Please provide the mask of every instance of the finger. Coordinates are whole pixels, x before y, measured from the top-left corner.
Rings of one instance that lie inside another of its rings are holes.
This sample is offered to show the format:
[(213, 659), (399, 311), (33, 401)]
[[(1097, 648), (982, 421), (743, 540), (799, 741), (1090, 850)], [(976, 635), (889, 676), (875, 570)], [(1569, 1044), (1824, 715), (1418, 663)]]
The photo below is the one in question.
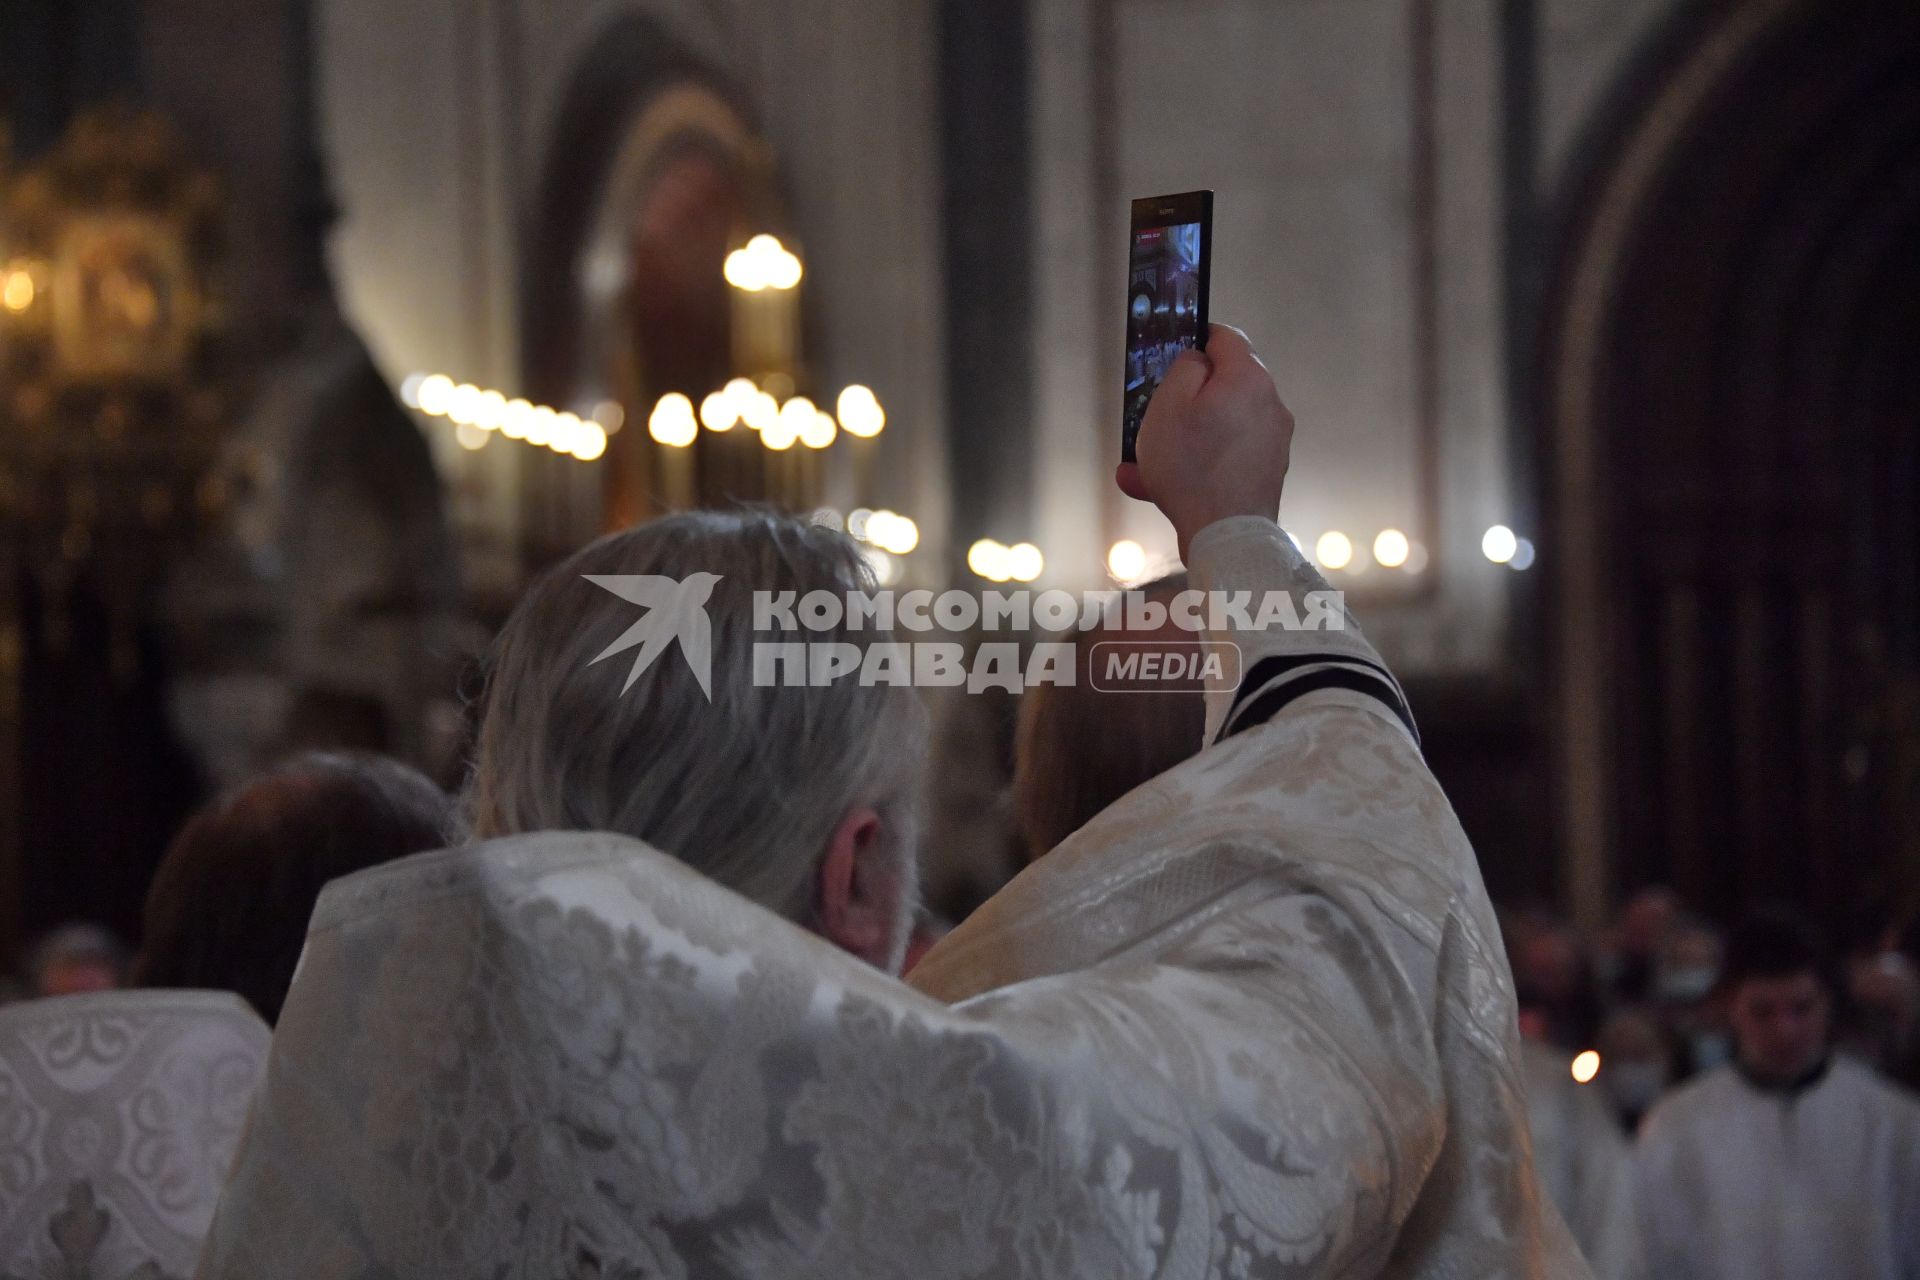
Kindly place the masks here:
[(1141, 501), (1151, 501), (1138, 465), (1132, 462), (1123, 462), (1117, 465), (1115, 477), (1117, 485), (1126, 496)]

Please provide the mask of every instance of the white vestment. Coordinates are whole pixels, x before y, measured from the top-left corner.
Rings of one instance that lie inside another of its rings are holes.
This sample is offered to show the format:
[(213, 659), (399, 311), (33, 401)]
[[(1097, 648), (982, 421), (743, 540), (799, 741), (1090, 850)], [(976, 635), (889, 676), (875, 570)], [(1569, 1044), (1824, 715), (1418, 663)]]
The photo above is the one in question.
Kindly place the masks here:
[(1645, 1121), (1635, 1150), (1648, 1275), (1666, 1280), (1920, 1280), (1920, 1103), (1856, 1062), (1840, 1057), (1816, 1083), (1791, 1093), (1756, 1088), (1733, 1066), (1721, 1067), (1679, 1089), (1655, 1107)]
[(1641, 1275), (1630, 1145), (1608, 1108), (1597, 1085), (1574, 1082), (1567, 1053), (1529, 1041), (1522, 1048), (1535, 1165), (1544, 1191), (1559, 1211), (1599, 1280), (1634, 1280)]
[(0, 1008), (0, 1276), (12, 1280), (154, 1280), (191, 1275), (268, 1052), (269, 1029), (240, 997), (222, 992), (152, 990), (98, 993), (37, 1000)]
[[(1421, 758), (1396, 685), (1356, 630), (1241, 633), (1246, 678), (1211, 707), (1218, 743), (1123, 799), (1030, 869), (931, 952), (907, 987), (629, 839), (551, 832), (410, 859), (338, 881), (322, 895), (251, 1128), (215, 1222), (203, 1277), (765, 1277), (769, 1280), (1118, 1280), (1129, 1277), (1585, 1277), (1585, 1266), (1538, 1189), (1530, 1158), (1510, 976), (1470, 848)], [(1195, 540), (1192, 571), (1201, 588), (1303, 593), (1324, 586), (1270, 520), (1218, 524)]]

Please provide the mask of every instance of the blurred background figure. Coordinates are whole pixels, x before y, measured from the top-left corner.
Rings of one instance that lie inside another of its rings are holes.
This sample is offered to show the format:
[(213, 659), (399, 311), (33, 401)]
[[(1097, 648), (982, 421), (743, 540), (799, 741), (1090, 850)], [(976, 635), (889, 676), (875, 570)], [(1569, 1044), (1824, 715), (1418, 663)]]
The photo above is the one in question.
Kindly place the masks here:
[[(1587, 1064), (1541, 1043), (1529, 1042), (1523, 1047), (1529, 1126), (1541, 1188), (1558, 1209), (1598, 1280), (1638, 1280), (1641, 1275), (1632, 1164), (1629, 1146)], [(1611, 1063), (1599, 1068), (1602, 1079)]]
[[(922, 887), (928, 927), (936, 930), (956, 925), (1008, 882), (1028, 860), (1014, 816), (1013, 789), (1016, 725), (1019, 707), (1026, 695), (998, 688), (971, 694), (963, 687), (924, 690), (931, 724), (929, 764), (925, 790), (927, 829), (932, 834), (922, 846)], [(980, 643), (979, 636), (955, 637), (962, 643)]]
[(125, 945), (108, 929), (92, 923), (70, 923), (52, 931), (31, 949), (26, 967), (28, 997), (56, 996), (108, 990), (122, 986), (126, 978), (127, 956)]
[(1589, 950), (1577, 929), (1553, 913), (1540, 908), (1529, 908), (1510, 913), (1503, 925), (1519, 1002), (1522, 1035), (1530, 1040), (1553, 1046), (1569, 1055), (1592, 1047), (1601, 1019), (1601, 1004)]
[[(1160, 628), (1122, 630), (1100, 625), (1066, 634), (1035, 632), (1028, 641), (1073, 645), (1073, 681), (1028, 687), (1014, 699), (994, 691), (972, 694), (930, 689), (936, 727), (929, 791), (930, 829), (939, 834), (927, 842), (924, 873), (928, 907), (936, 913), (921, 929), (925, 937), (958, 922), (1026, 865), (1036, 860), (1125, 793), (1199, 751), (1204, 732), (1204, 692), (1201, 679), (1110, 680), (1102, 667), (1109, 654), (1150, 649), (1164, 655), (1193, 655), (1202, 636), (1177, 626), (1170, 616)], [(1174, 573), (1132, 589), (1162, 609), (1189, 584), (1185, 573)]]
[[(1122, 648), (1149, 646), (1156, 653), (1191, 653), (1204, 637), (1179, 627), (1170, 618), (1159, 630), (1111, 630), (1102, 626), (1073, 634), (1075, 678), (1072, 684), (1044, 685), (1027, 690), (1021, 698), (1016, 736), (1013, 791), (1015, 820), (1029, 861), (1039, 858), (1127, 792), (1197, 753), (1202, 745), (1205, 718), (1204, 687), (1199, 679), (1153, 683), (1151, 687), (1117, 687), (1101, 667), (1106, 655)], [(1188, 586), (1185, 574), (1162, 578), (1140, 589), (1148, 601), (1164, 605)]]
[(1719, 931), (1711, 924), (1689, 914), (1676, 918), (1657, 955), (1652, 984), (1652, 1006), (1669, 1036), (1682, 1046), (1684, 1071), (1689, 1075), (1712, 1069), (1728, 1061), (1732, 1053), (1732, 1038), (1727, 1023), (1726, 992), (1721, 983), (1724, 944)]
[(314, 904), (326, 883), (351, 872), (447, 844), (453, 815), (452, 801), (435, 783), (408, 765), (375, 755), (311, 753), (295, 757), (209, 803), (193, 816), (171, 844), (156, 873), (144, 913), (144, 942), (135, 967), (135, 984), (145, 987), (212, 989), (239, 993), (270, 1025), (275, 1023), (303, 947)]
[(1708, 1280), (1906, 1280), (1920, 1269), (1920, 1102), (1830, 1046), (1833, 992), (1819, 946), (1805, 925), (1785, 915), (1750, 918), (1734, 932), (1727, 948), (1725, 982), (1734, 1040), (1734, 1061), (1709, 1071), (1664, 1100), (1646, 1117), (1636, 1155), (1644, 1243), (1651, 1276)]
[(1679, 898), (1669, 889), (1657, 886), (1640, 890), (1625, 901), (1617, 915), (1601, 955), (1601, 968), (1609, 999), (1635, 1003), (1650, 997), (1657, 962), (1680, 915)]
[(1613, 1062), (1594, 1049), (1603, 1009), (1589, 946), (1578, 930), (1549, 910), (1534, 906), (1501, 912), (1502, 930), (1518, 998), (1529, 1123), (1542, 1190), (1558, 1209), (1600, 1280), (1632, 1280), (1639, 1275), (1638, 1233), (1629, 1145), (1604, 1083), (1611, 1081)]
[(1889, 927), (1871, 931), (1865, 944), (1854, 949), (1845, 959), (1845, 1017), (1841, 1042), (1851, 1052), (1910, 1089), (1920, 1085), (1920, 972), (1898, 929)]
[(1610, 1012), (1601, 1028), (1597, 1043), (1602, 1065), (1597, 1079), (1618, 1125), (1629, 1135), (1638, 1129), (1641, 1119), (1681, 1076), (1680, 1056), (1673, 1039), (1653, 1013), (1641, 1006), (1628, 1006)]

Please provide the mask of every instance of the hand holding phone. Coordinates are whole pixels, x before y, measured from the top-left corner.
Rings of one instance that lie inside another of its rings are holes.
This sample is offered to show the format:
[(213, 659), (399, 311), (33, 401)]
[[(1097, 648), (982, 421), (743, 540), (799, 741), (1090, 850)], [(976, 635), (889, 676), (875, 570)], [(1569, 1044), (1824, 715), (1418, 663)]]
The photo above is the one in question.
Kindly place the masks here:
[(1245, 514), (1276, 519), (1289, 466), (1294, 421), (1271, 377), (1242, 332), (1227, 326), (1214, 326), (1206, 353), (1176, 358), (1145, 417), (1136, 462), (1121, 462), (1115, 479), (1130, 497), (1155, 503), (1173, 526), (1183, 561), (1195, 534), (1217, 521)]
[(1208, 327), (1213, 192), (1200, 191), (1136, 200), (1132, 204), (1122, 451), (1122, 462), (1135, 461), (1135, 443), (1148, 404), (1173, 360), (1185, 349), (1206, 349)]

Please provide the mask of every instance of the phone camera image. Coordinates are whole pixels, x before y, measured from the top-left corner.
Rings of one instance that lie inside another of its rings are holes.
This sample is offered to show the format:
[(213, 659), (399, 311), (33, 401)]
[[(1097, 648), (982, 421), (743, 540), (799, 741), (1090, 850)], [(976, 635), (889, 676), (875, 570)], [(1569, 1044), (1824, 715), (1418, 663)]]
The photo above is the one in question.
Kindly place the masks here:
[(1208, 227), (1203, 212), (1193, 220), (1141, 227), (1137, 218), (1132, 240), (1128, 292), (1127, 341), (1122, 458), (1133, 459), (1135, 441), (1153, 393), (1180, 352), (1205, 345)]

